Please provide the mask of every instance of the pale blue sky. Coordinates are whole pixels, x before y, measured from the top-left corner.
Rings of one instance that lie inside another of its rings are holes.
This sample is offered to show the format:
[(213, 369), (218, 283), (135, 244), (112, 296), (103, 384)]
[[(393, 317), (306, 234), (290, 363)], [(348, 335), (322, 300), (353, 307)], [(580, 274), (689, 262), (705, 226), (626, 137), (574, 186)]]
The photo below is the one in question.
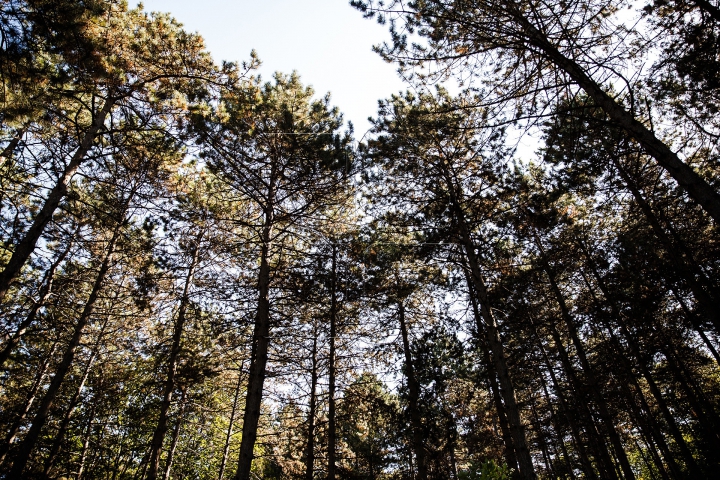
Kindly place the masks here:
[(189, 30), (200, 32), (217, 63), (222, 60), (239, 61), (247, 60), (252, 49), (256, 50), (263, 63), (260, 72), (265, 80), (271, 80), (272, 73), (276, 71), (287, 73), (297, 70), (305, 84), (312, 85), (319, 96), (331, 91), (333, 102), (355, 126), (356, 137), (360, 138), (370, 125), (365, 118), (376, 115), (378, 99), (387, 97), (405, 88), (397, 74), (395, 66), (384, 62), (371, 49), (373, 45), (390, 37), (387, 28), (362, 18), (362, 14), (349, 6), (349, 0), (144, 0), (143, 5), (147, 11), (169, 12)]

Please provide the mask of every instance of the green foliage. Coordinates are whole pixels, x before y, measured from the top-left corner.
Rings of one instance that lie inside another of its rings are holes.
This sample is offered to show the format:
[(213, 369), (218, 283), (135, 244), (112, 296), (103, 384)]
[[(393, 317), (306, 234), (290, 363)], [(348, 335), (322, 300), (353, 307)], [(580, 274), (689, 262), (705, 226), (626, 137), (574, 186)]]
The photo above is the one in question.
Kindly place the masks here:
[(481, 463), (471, 463), (468, 468), (458, 472), (458, 480), (510, 480), (510, 471), (507, 465), (499, 465), (493, 460), (487, 460)]
[(353, 479), (368, 478), (385, 478), (386, 470), (397, 461), (396, 452), (399, 442), (397, 426), (398, 410), (397, 400), (377, 377), (370, 373), (363, 373), (357, 377), (353, 383), (346, 388), (338, 410), (338, 433), (350, 451), (341, 467), (343, 478)]

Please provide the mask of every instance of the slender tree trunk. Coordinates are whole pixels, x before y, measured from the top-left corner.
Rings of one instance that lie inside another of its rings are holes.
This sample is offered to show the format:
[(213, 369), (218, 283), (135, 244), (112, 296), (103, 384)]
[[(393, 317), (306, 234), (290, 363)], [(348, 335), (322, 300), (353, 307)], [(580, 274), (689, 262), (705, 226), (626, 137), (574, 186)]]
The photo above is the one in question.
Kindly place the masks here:
[(607, 93), (603, 89), (596, 81), (592, 79), (580, 65), (560, 52), (527, 18), (514, 1), (508, 8), (509, 12), (519, 24), (531, 45), (539, 49), (542, 54), (564, 72), (593, 99), (594, 103), (604, 111), (612, 121), (634, 138), (657, 163), (669, 173), (677, 182), (716, 222), (720, 225), (720, 195), (693, 168), (682, 162), (678, 156), (650, 130)]
[(258, 284), (258, 304), (252, 341), (251, 361), (250, 365), (242, 434), (238, 468), (234, 480), (249, 480), (254, 452), (261, 407), (263, 387), (266, 374), (266, 366), (268, 358), (268, 354), (270, 327), (270, 303), (269, 299), (270, 285), (270, 250), (273, 224), (274, 220), (273, 211), (273, 186), (274, 172), (271, 172), (271, 178), (269, 200), (265, 210), (265, 219), (261, 239), (262, 243)]
[(17, 435), (32, 407), (43, 384), (44, 379), (53, 357), (59, 344), (59, 340), (56, 340), (42, 364), (34, 382), (26, 399), (24, 406), (15, 422), (13, 423), (0, 448), (0, 467), (4, 464), (6, 457), (17, 437)]
[[(670, 480), (664, 465), (658, 453), (649, 423), (644, 413), (637, 404), (636, 397), (630, 389), (629, 385), (633, 382), (625, 372), (618, 382), (627, 402), (631, 419), (633, 419), (638, 428), (641, 437), (648, 448), (654, 464), (661, 476), (665, 480)], [(625, 355), (622, 350), (616, 349), (618, 355)], [(635, 443), (641, 453), (642, 452), (636, 439)], [(638, 393), (642, 396), (642, 391)]]
[[(633, 437), (633, 442), (642, 460), (645, 465), (650, 477), (654, 480), (657, 478), (654, 471), (652, 462), (648, 461), (647, 456), (642, 448), (639, 443), (636, 437)], [(666, 474), (663, 478), (667, 479), (666, 472), (662, 471)]]
[(50, 471), (53, 466), (62, 445), (63, 440), (69, 426), (72, 415), (80, 401), (83, 389), (86, 383), (95, 360), (97, 358), (106, 327), (109, 321), (109, 315), (102, 326), (90, 357), (88, 360), (79, 384), (73, 395), (53, 441), (50, 451), (45, 461), (43, 475), (48, 476)]
[(706, 432), (707, 438), (713, 445), (714, 451), (720, 451), (720, 430), (718, 417), (711, 403), (707, 401), (702, 390), (693, 380), (692, 374), (687, 368), (676, 349), (671, 345), (661, 345), (660, 350), (665, 357), (668, 365), (675, 378), (681, 386), (691, 407), (691, 411), (699, 421), (699, 426)]
[(457, 446), (457, 439), (458, 435), (457, 430), (457, 423), (455, 422), (455, 418), (450, 417), (452, 418), (452, 427), (448, 429), (448, 436), (447, 443), (448, 455), (450, 458), (450, 475), (453, 480), (457, 480), (457, 459), (455, 456), (455, 449)]
[(112, 464), (113, 464), (112, 471), (112, 480), (116, 480), (119, 476), (123, 476), (127, 468), (129, 462), (126, 462), (121, 466), (120, 462), (123, 457), (126, 448), (125, 441), (128, 437), (128, 433), (126, 429), (123, 433), (118, 443), (120, 447), (114, 457)]
[(685, 301), (674, 286), (671, 286), (670, 288), (676, 300), (679, 304), (689, 322), (701, 338), (703, 341), (706, 347), (714, 358), (719, 367), (720, 365), (720, 354), (707, 336), (702, 326), (702, 325), (695, 312), (690, 310)]
[(220, 469), (218, 477), (218, 480), (223, 480), (225, 470), (229, 453), (230, 445), (237, 408), (240, 393), (242, 384), (242, 366), (241, 370), (238, 374), (238, 379), (235, 391), (232, 409), (227, 432)]
[[(610, 338), (612, 343), (619, 355), (619, 359), (623, 367), (623, 378), (620, 383), (629, 402), (641, 431), (646, 439), (646, 443), (651, 450), (652, 455), (663, 478), (667, 478), (667, 472), (655, 449), (655, 443), (662, 453), (668, 464), (671, 472), (675, 478), (681, 478), (683, 475), (668, 447), (664, 437), (661, 433), (653, 413), (647, 402), (643, 390), (638, 383), (631, 362), (614, 330), (603, 314), (601, 307), (601, 302), (584, 271), (580, 271), (581, 274), (595, 304), (598, 309), (600, 322), (605, 328)], [(618, 322), (622, 321), (618, 316), (615, 307), (611, 304), (611, 312)], [(634, 387), (634, 394), (631, 390), (630, 386)], [(635, 399), (641, 404), (638, 406)]]
[(546, 470), (552, 477), (557, 478), (557, 476), (554, 471), (553, 466), (551, 459), (544, 432), (542, 430), (542, 424), (540, 421), (535, 405), (531, 405), (531, 411), (533, 415), (534, 423), (538, 441), (542, 453), (546, 468)]
[(520, 410), (515, 395), (515, 391), (507, 365), (507, 361), (494, 317), (491, 312), (489, 307), (486, 290), (474, 253), (472, 246), (468, 247), (469, 239), (468, 237), (465, 249), (471, 268), (472, 277), (483, 319), (488, 343), (492, 353), (494, 366), (498, 376), (502, 395), (508, 418), (515, 451), (517, 456), (520, 474), (524, 479), (535, 479), (536, 477), (525, 435), (525, 429), (520, 414)]
[(68, 187), (72, 178), (77, 171), (94, 142), (114, 104), (115, 99), (107, 98), (101, 110), (96, 113), (92, 124), (85, 133), (78, 148), (55, 185), (50, 191), (42, 207), (35, 217), (32, 224), (20, 241), (15, 247), (10, 259), (0, 274), (0, 302), (4, 301), (6, 294), (12, 283), (16, 278), (34, 250), (38, 240), (51, 220), (54, 213), (62, 199), (67, 195)]
[(515, 389), (507, 366), (507, 362), (495, 319), (490, 308), (487, 291), (475, 252), (475, 248), (469, 233), (464, 215), (456, 198), (455, 187), (448, 177), (448, 186), (452, 191), (452, 202), (456, 220), (459, 227), (466, 258), (470, 267), (471, 278), (473, 282), (473, 289), (476, 294), (485, 326), (484, 330), (492, 353), (496, 371), (498, 376), (516, 453), (521, 477), (528, 480), (534, 480), (536, 476), (526, 439), (525, 432), (515, 394)]
[(472, 286), (472, 278), (465, 264), (463, 269), (469, 290), (469, 295), (478, 334), (478, 342), (482, 348), (483, 358), (488, 374), (488, 378), (498, 419), (500, 425), (503, 442), (505, 447), (504, 450), (506, 461), (509, 468), (519, 470), (518, 464), (508, 420), (506, 410), (503, 404), (497, 379), (497, 373), (492, 360), (490, 351), (486, 338), (482, 337), (483, 332), (486, 334), (476, 296)]
[(88, 417), (87, 425), (80, 457), (77, 475), (76, 476), (76, 480), (82, 480), (84, 473), (87, 459), (87, 455), (89, 450), (90, 439), (92, 434), (92, 427), (95, 413), (96, 405), (93, 403), (91, 407), (89, 416)]
[(409, 395), (408, 400), (411, 420), (413, 439), (413, 448), (415, 455), (417, 467), (417, 474), (415, 478), (418, 480), (427, 480), (427, 467), (425, 459), (425, 449), (423, 439), (421, 414), (419, 408), (419, 386), (414, 371), (409, 341), (408, 331), (405, 318), (405, 308), (401, 299), (398, 303), (398, 316), (403, 344), (403, 348), (405, 363), (405, 370), (408, 386)]
[(702, 478), (703, 475), (690, 450), (686, 440), (679, 428), (675, 418), (668, 406), (660, 390), (645, 363), (644, 357), (640, 352), (635, 340), (625, 328), (621, 326), (621, 330), (631, 348), (631, 351), (636, 358), (642, 374), (645, 379), (658, 407), (659, 407), (670, 431), (670, 433), (683, 456), (683, 460), (687, 465), (693, 478)]
[(133, 475), (133, 479), (136, 480), (144, 479), (147, 471), (148, 466), (148, 462), (151, 452), (150, 446), (148, 447), (141, 460), (134, 476)]
[(314, 475), (315, 453), (315, 427), (316, 405), (316, 393), (318, 378), (317, 345), (317, 329), (313, 328), (313, 343), (311, 357), (311, 378), (310, 397), (308, 417), (308, 427), (307, 434), (308, 436), (306, 448), (306, 461), (305, 480), (313, 480)]
[(74, 329), (72, 336), (61, 361), (37, 411), (30, 428), (26, 436), (20, 445), (10, 473), (10, 478), (21, 478), (31, 454), (40, 436), (41, 431), (45, 424), (48, 415), (67, 373), (71, 367), (85, 327), (88, 323), (94, 311), (96, 302), (99, 296), (106, 275), (111, 265), (114, 249), (122, 228), (124, 221), (115, 228), (88, 299)]
[(193, 246), (192, 257), (185, 280), (177, 318), (174, 327), (172, 344), (168, 361), (168, 370), (157, 425), (151, 443), (147, 480), (157, 480), (163, 443), (168, 427), (168, 413), (171, 406), (173, 394), (176, 387), (175, 379), (177, 372), (177, 363), (180, 352), (184, 326), (190, 301), (189, 295), (199, 257), (200, 244), (204, 233), (203, 229), (198, 235)]
[(598, 408), (599, 413), (614, 449), (625, 478), (634, 480), (635, 476), (624, 449), (620, 437), (614, 427), (614, 422), (607, 407), (607, 404), (599, 389), (598, 382), (585, 353), (585, 348), (580, 339), (572, 317), (558, 285), (553, 271), (548, 261), (547, 256), (537, 234), (535, 234), (535, 242), (541, 254), (541, 259), (552, 290), (555, 296), (573, 344), (577, 352), (581, 365), (586, 376), (595, 402)]
[(15, 134), (5, 147), (0, 154), (0, 167), (4, 164), (6, 160), (10, 159), (16, 148), (17, 148), (25, 133), (26, 129), (27, 128), (23, 127), (16, 130)]
[[(490, 348), (498, 377), (511, 431), (518, 462), (520, 476), (527, 480), (533, 480), (537, 478), (528, 446), (525, 431), (515, 393), (515, 389), (508, 369), (506, 357), (495, 318), (491, 310), (486, 287), (465, 215), (462, 208), (460, 199), (462, 191), (453, 178), (448, 162), (439, 162), (437, 166), (442, 174), (448, 191), (451, 209), (469, 268), (472, 282), (472, 288), (476, 295), (480, 309), (480, 314), (484, 323), (484, 331)], [(438, 149), (443, 153), (443, 148), (439, 144)]]
[(181, 391), (180, 408), (172, 436), (171, 443), (166, 462), (163, 477), (164, 480), (170, 480), (171, 471), (179, 437), (179, 435), (184, 419), (185, 410), (187, 405), (186, 397), (187, 393), (187, 388), (183, 387)]
[(695, 460), (678, 425), (663, 396), (648, 368), (642, 351), (621, 317), (620, 310), (603, 279), (600, 275), (594, 262), (586, 249), (585, 255), (592, 273), (611, 310), (612, 315), (617, 319), (620, 331), (630, 349), (631, 354), (636, 358), (636, 363), (650, 390), (668, 426), (670, 433), (681, 452), (684, 460), (693, 478), (702, 478), (703, 474), (699, 466)]
[(617, 478), (613, 461), (607, 446), (598, 429), (589, 406), (588, 397), (588, 393), (585, 386), (578, 376), (573, 365), (560, 335), (555, 326), (550, 322), (547, 327), (552, 337), (556, 347), (560, 361), (572, 386), (575, 391), (578, 410), (582, 417), (589, 443), (593, 450), (597, 465), (603, 478)]
[(336, 262), (336, 245), (333, 238), (332, 248), (331, 285), (330, 328), (328, 368), (329, 372), (328, 401), (328, 473), (327, 480), (335, 480), (336, 476), (336, 401), (335, 397), (336, 383), (336, 347), (337, 325), (337, 295)]
[[(12, 352), (17, 346), (29, 327), (34, 322), (41, 307), (45, 305), (51, 294), (52, 290), (55, 272), (59, 266), (64, 260), (71, 249), (74, 238), (71, 238), (66, 247), (56, 259), (45, 274), (43, 280), (37, 299), (33, 304), (30, 310), (23, 321), (19, 324), (17, 329), (0, 352), (0, 369), (2, 368)], [(78, 232), (79, 228), (75, 232), (75, 236)]]
[(720, 305), (716, 298), (717, 292), (715, 292), (712, 284), (690, 253), (686, 245), (677, 239), (673, 241), (663, 228), (651, 207), (640, 191), (636, 183), (628, 173), (617, 157), (613, 155), (612, 160), (621, 176), (647, 220), (660, 243), (674, 265), (677, 272), (689, 287), (693, 294), (704, 316), (714, 324), (716, 329), (720, 332)]
[[(576, 478), (574, 472), (574, 463), (567, 450), (565, 443), (563, 430), (551, 401), (551, 397), (544, 377), (541, 373), (539, 377), (551, 416), (556, 434), (557, 440), (564, 457), (572, 480)], [(571, 435), (578, 451), (584, 471), (585, 475), (589, 478), (593, 479), (597, 478), (585, 450), (580, 437), (579, 432), (574, 424), (572, 419), (568, 418), (565, 408), (565, 403), (564, 398), (559, 397), (561, 410), (570, 424)], [(549, 362), (544, 351), (542, 352), (546, 362), (546, 368), (550, 368)]]

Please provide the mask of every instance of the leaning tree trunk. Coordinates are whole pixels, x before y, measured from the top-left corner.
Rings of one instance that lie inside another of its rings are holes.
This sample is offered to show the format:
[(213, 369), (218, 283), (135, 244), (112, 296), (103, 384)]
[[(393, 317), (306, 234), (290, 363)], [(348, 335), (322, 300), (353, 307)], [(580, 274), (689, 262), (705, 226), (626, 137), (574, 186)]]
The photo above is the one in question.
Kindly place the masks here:
[(559, 51), (557, 47), (550, 42), (548, 38), (531, 23), (516, 3), (512, 2), (509, 6), (509, 13), (519, 25), (531, 46), (539, 49), (543, 56), (568, 75), (605, 113), (608, 117), (637, 141), (649, 155), (653, 157), (662, 168), (666, 170), (687, 193), (693, 199), (716, 221), (720, 225), (720, 196), (709, 183), (702, 178), (695, 170), (686, 164), (664, 143), (652, 132), (614, 99), (594, 80), (586, 72), (579, 64)]
[[(0, 353), (0, 368), (2, 368), (14, 349), (16, 348), (26, 331), (35, 320), (38, 312), (45, 304), (52, 292), (53, 283), (56, 270), (66, 257), (71, 249), (74, 238), (71, 238), (66, 247), (52, 264), (45, 274), (42, 283), (37, 300), (33, 302), (29, 312), (21, 322)], [(79, 226), (74, 233), (77, 234)]]
[(484, 324), (488, 344), (492, 352), (493, 360), (500, 384), (507, 413), (521, 477), (528, 480), (533, 480), (537, 478), (528, 446), (524, 427), (515, 393), (515, 389), (508, 369), (506, 356), (502, 342), (500, 338), (495, 318), (491, 310), (486, 287), (465, 216), (460, 204), (458, 189), (446, 164), (441, 164), (440, 168), (448, 190), (452, 212), (459, 231), (461, 244), (465, 252), (465, 257), (470, 268), (470, 274), (473, 289), (476, 294)]
[(63, 198), (67, 195), (69, 184), (92, 146), (115, 102), (113, 98), (108, 98), (100, 111), (96, 113), (92, 124), (85, 133), (78, 148), (55, 185), (50, 191), (42, 207), (25, 235), (15, 247), (10, 259), (0, 274), (0, 302), (4, 301), (7, 292), (12, 283), (16, 278), (34, 250), (36, 244)]
[(689, 287), (693, 294), (702, 312), (713, 324), (718, 332), (720, 329), (720, 304), (717, 299), (717, 294), (711, 282), (694, 259), (686, 245), (677, 238), (673, 241), (663, 228), (648, 201), (644, 198), (637, 185), (616, 156), (612, 156), (613, 162), (630, 192), (643, 213), (660, 243), (674, 265), (677, 272)]
[(477, 300), (475, 293), (472, 288), (472, 280), (465, 264), (463, 269), (469, 290), (469, 295), (478, 334), (478, 342), (482, 348), (483, 358), (488, 373), (488, 377), (498, 418), (500, 425), (504, 446), (505, 456), (508, 467), (512, 469), (518, 469), (518, 464), (511, 433), (507, 417), (507, 413), (502, 401), (500, 390), (497, 379), (497, 373), (491, 358), (491, 353), (486, 340), (480, 337), (485, 330)]
[(165, 480), (170, 480), (171, 471), (182, 425), (184, 420), (184, 416), (187, 405), (186, 394), (187, 396), (187, 388), (183, 387), (181, 392), (180, 405), (180, 410), (179, 410), (175, 426), (172, 436), (171, 444), (169, 449), (164, 471), (163, 478)]
[(694, 380), (691, 372), (690, 372), (674, 346), (668, 342), (668, 345), (660, 345), (660, 350), (665, 357), (670, 370), (680, 385), (691, 407), (691, 412), (699, 421), (700, 427), (706, 432), (707, 438), (712, 445), (713, 451), (720, 451), (720, 421), (716, 412), (712, 405), (705, 396), (701, 388)]
[[(589, 405), (589, 401), (585, 386), (579, 378), (572, 364), (567, 350), (557, 329), (554, 324), (549, 323), (547, 327), (555, 345), (560, 362), (572, 386), (576, 393), (576, 399), (577, 409), (579, 413), (597, 464), (601, 477), (608, 479), (613, 479), (617, 478), (614, 465), (609, 451), (596, 425), (591, 411)], [(553, 381), (558, 388), (560, 385), (555, 377)], [(550, 376), (555, 376), (552, 372)]]
[(6, 160), (10, 159), (18, 146), (24, 135), (27, 127), (22, 127), (17, 129), (13, 137), (2, 151), (0, 154), (0, 167), (4, 164)]
[(62, 444), (74, 412), (81, 399), (82, 392), (90, 374), (93, 365), (98, 355), (105, 330), (109, 321), (109, 315), (102, 326), (90, 357), (84, 369), (82, 377), (70, 401), (67, 409), (56, 434), (51, 448), (45, 461), (43, 475), (48, 476), (61, 449)]
[(640, 346), (627, 327), (621, 315), (621, 311), (603, 278), (600, 274), (594, 261), (586, 249), (585, 254), (589, 266), (606, 301), (610, 307), (611, 312), (616, 319), (621, 333), (630, 349), (631, 353), (635, 358), (641, 374), (646, 380), (651, 393), (667, 424), (671, 435), (682, 454), (684, 462), (688, 465), (691, 474), (695, 479), (703, 476), (700, 467), (695, 460), (683, 434), (680, 430), (675, 418), (666, 402), (645, 361), (645, 357)]
[(615, 429), (613, 420), (608, 409), (607, 404), (599, 389), (597, 380), (585, 352), (585, 348), (580, 339), (578, 332), (561, 291), (560, 290), (553, 270), (548, 262), (546, 254), (538, 236), (534, 234), (535, 241), (541, 255), (541, 261), (546, 274), (549, 280), (552, 291), (560, 308), (562, 317), (567, 328), (572, 342), (577, 352), (580, 363), (589, 383), (589, 389), (592, 394), (592, 399), (596, 405), (619, 462), (624, 475), (628, 479), (634, 480), (635, 476), (626, 454), (619, 435)]
[[(641, 431), (646, 439), (646, 443), (651, 450), (653, 458), (663, 478), (667, 476), (665, 468), (655, 450), (653, 443), (657, 445), (667, 462), (674, 478), (681, 478), (683, 475), (674, 457), (671, 453), (652, 411), (647, 402), (645, 394), (639, 384), (629, 357), (626, 353), (610, 322), (606, 319), (601, 307), (601, 302), (585, 273), (582, 269), (580, 272), (595, 304), (598, 310), (599, 321), (604, 327), (613, 345), (619, 354), (619, 359), (623, 367), (623, 376), (628, 382), (621, 382), (621, 386), (627, 397), (636, 418)], [(611, 306), (611, 312), (618, 322), (621, 321), (615, 309)], [(635, 391), (631, 390), (631, 385)]]
[(233, 432), (233, 427), (237, 410), (238, 402), (242, 384), (242, 366), (241, 368), (238, 377), (237, 385), (236, 385), (230, 418), (224, 446), (220, 469), (218, 477), (218, 480), (223, 480), (224, 473), (226, 468), (229, 452), (231, 439)]
[(488, 343), (492, 352), (493, 362), (497, 373), (510, 426), (515, 451), (517, 455), (520, 474), (524, 479), (535, 479), (536, 477), (525, 434), (525, 429), (520, 415), (520, 411), (515, 394), (515, 389), (508, 369), (506, 357), (495, 319), (490, 309), (486, 289), (474, 251), (474, 247), (470, 241), (469, 235), (463, 235), (466, 256), (470, 265), (472, 278), (475, 292), (478, 298)]
[(198, 235), (193, 246), (192, 257), (186, 276), (183, 288), (177, 319), (174, 326), (172, 344), (168, 361), (168, 368), (158, 420), (151, 443), (150, 454), (147, 476), (147, 480), (157, 480), (162, 447), (168, 427), (168, 414), (172, 401), (173, 394), (176, 387), (177, 364), (181, 348), (182, 335), (187, 315), (187, 309), (190, 302), (189, 292), (193, 281), (196, 267), (198, 262), (200, 245), (204, 233), (204, 229)]
[(85, 471), (88, 451), (89, 451), (90, 440), (92, 433), (92, 429), (94, 417), (95, 415), (96, 405), (97, 404), (93, 403), (89, 412), (85, 435), (83, 440), (83, 444), (80, 456), (80, 460), (76, 477), (76, 480), (82, 480)]
[(0, 446), (0, 466), (3, 465), (12, 446), (17, 436), (39, 393), (51, 362), (60, 341), (56, 340), (53, 345), (42, 364), (34, 382), (25, 400), (24, 405), (17, 418), (13, 423), (3, 442)]
[[(555, 442), (556, 443), (555, 450), (557, 453), (558, 447), (562, 451), (565, 461), (568, 466), (568, 471), (572, 480), (576, 479), (574, 472), (573, 463), (564, 441), (564, 432), (552, 403), (551, 398), (547, 384), (542, 374), (539, 377), (550, 413), (556, 435)], [(581, 462), (583, 466), (585, 475), (589, 478), (597, 478), (590, 462), (581, 441), (579, 434), (574, 425), (570, 427), (571, 429), (571, 435), (581, 458)], [(564, 399), (560, 398), (560, 407), (562, 412), (570, 422), (573, 419), (568, 418), (564, 403)], [(548, 357), (543, 353), (546, 359)], [(546, 363), (547, 367), (551, 367)]]
[(720, 353), (708, 337), (702, 325), (702, 323), (694, 311), (692, 312), (675, 286), (670, 286), (670, 290), (683, 311), (684, 315), (703, 341), (707, 349), (708, 349), (718, 365), (720, 367)]
[(538, 443), (542, 452), (544, 461), (545, 462), (546, 470), (551, 473), (549, 474), (553, 477), (558, 478), (554, 471), (553, 464), (550, 458), (550, 454), (548, 446), (546, 440), (546, 436), (542, 429), (542, 425), (539, 417), (537, 413), (537, 409), (534, 403), (531, 407), (531, 411), (533, 415), (534, 422), (535, 428), (537, 432)]
[(81, 340), (84, 328), (90, 320), (94, 310), (107, 273), (111, 265), (116, 243), (119, 239), (124, 221), (116, 226), (108, 246), (90, 294), (82, 312), (75, 326), (72, 336), (61, 361), (50, 384), (47, 389), (29, 430), (18, 450), (9, 478), (21, 478), (31, 454), (40, 436), (41, 431), (47, 421), (47, 417), (66, 376), (74, 360), (76, 352)]

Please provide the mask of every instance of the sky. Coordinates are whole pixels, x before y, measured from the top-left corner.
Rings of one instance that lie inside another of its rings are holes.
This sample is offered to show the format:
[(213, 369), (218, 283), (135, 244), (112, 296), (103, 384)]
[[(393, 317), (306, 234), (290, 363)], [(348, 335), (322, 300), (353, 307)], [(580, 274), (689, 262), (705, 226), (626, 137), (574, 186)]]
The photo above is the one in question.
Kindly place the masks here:
[(202, 35), (216, 62), (224, 60), (241, 62), (249, 59), (251, 50), (255, 50), (263, 63), (259, 71), (264, 81), (271, 81), (273, 72), (289, 73), (296, 69), (305, 85), (312, 85), (318, 97), (330, 91), (332, 104), (338, 107), (346, 119), (354, 123), (356, 138), (360, 139), (370, 126), (367, 117), (376, 116), (378, 99), (385, 98), (406, 88), (396, 72), (396, 66), (384, 62), (372, 49), (373, 45), (389, 39), (388, 27), (379, 25), (373, 20), (364, 19), (360, 12), (349, 6), (349, 0), (145, 0), (141, 3), (146, 11), (169, 13), (184, 25), (185, 29)]

